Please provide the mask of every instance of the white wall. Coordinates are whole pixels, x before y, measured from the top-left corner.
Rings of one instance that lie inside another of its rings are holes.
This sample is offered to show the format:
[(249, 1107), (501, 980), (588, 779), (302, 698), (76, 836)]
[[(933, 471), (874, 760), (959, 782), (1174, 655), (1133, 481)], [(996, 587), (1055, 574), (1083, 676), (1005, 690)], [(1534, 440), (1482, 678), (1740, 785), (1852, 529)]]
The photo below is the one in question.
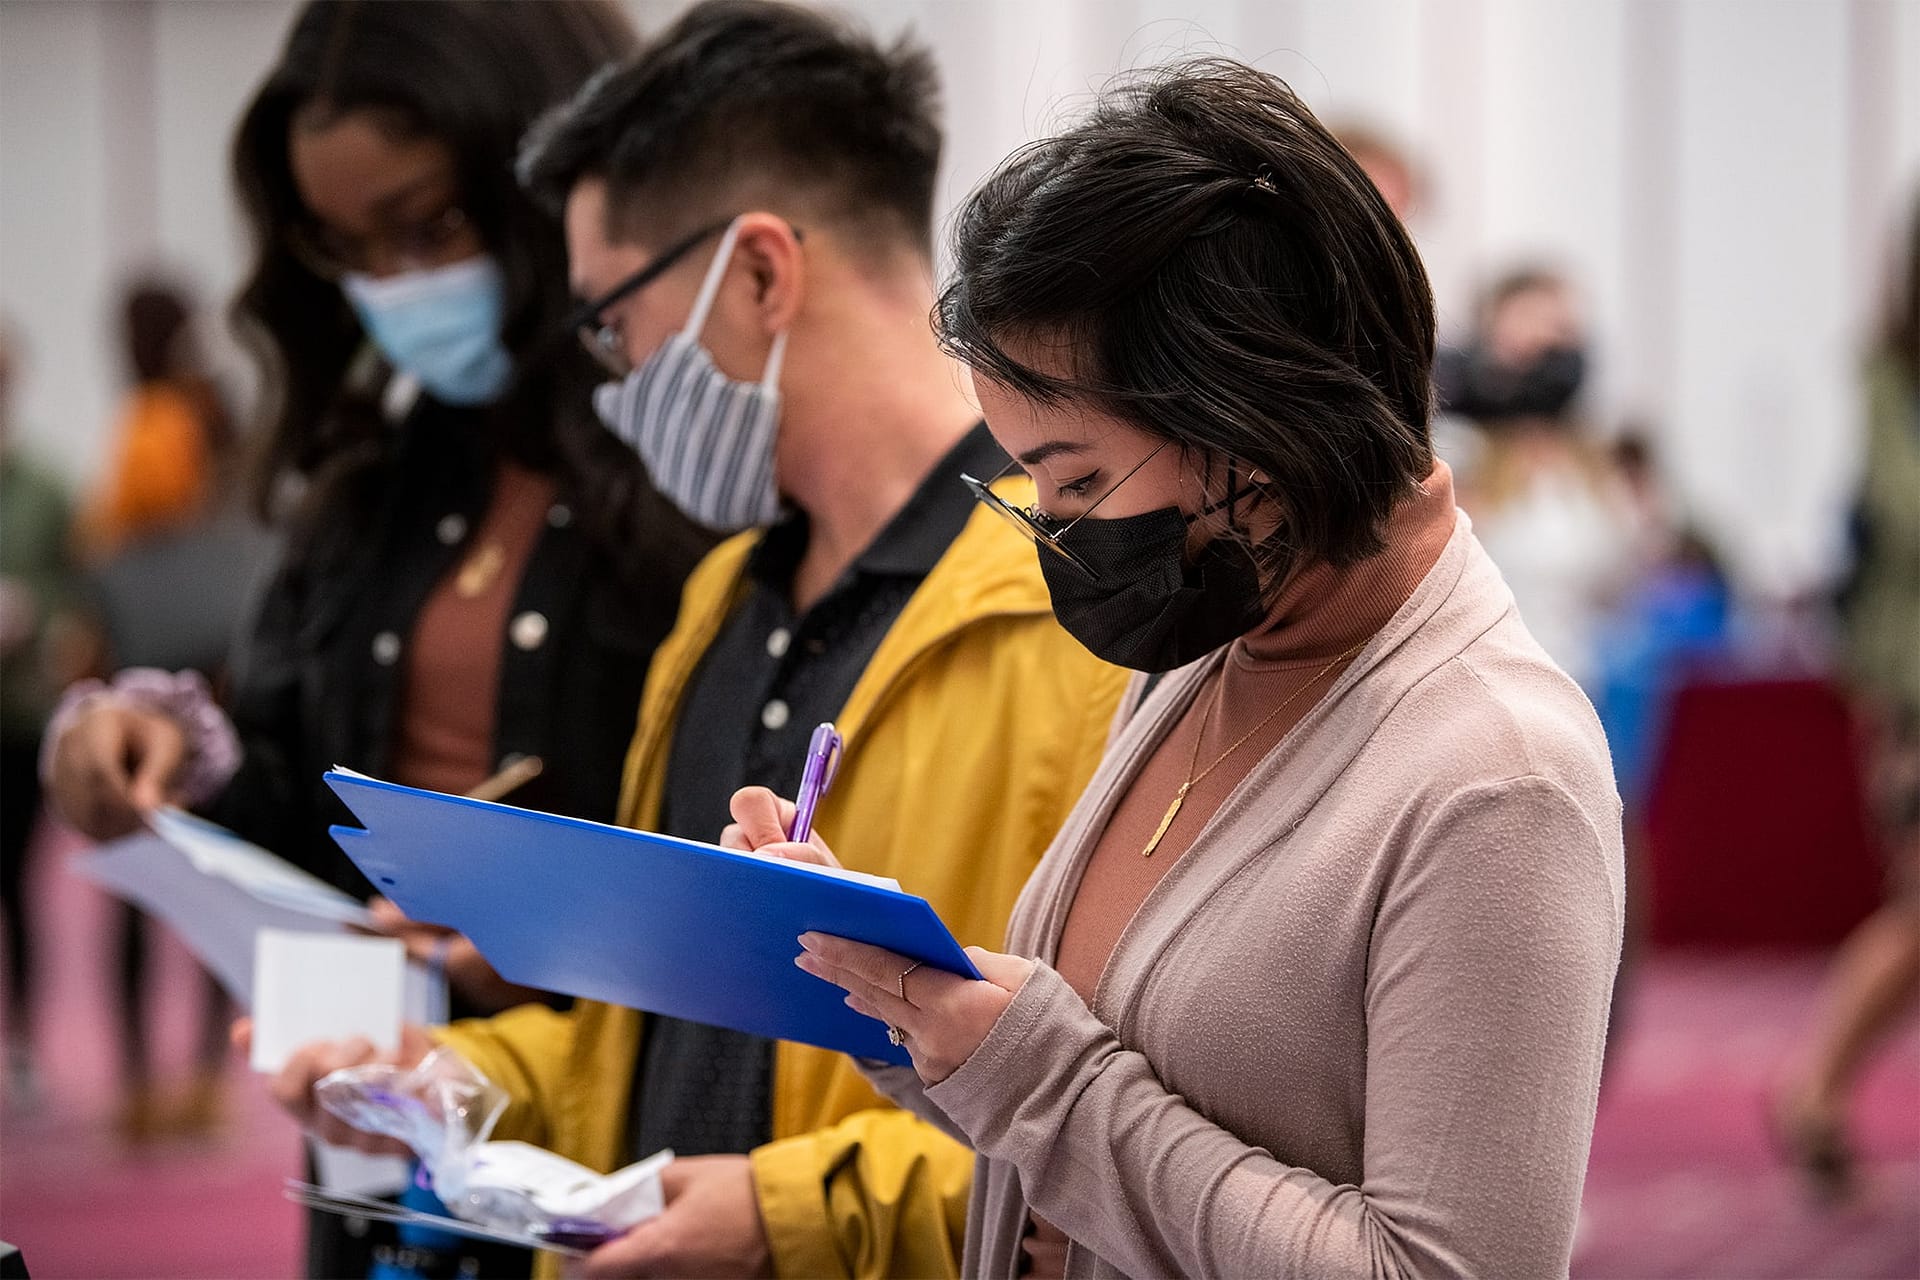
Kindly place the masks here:
[(90, 5), (0, 5), (0, 309), (24, 350), (18, 412), (23, 439), (76, 473), (92, 461), (111, 376), (98, 335), (103, 303), (121, 260), (108, 246), (103, 79), (105, 11)]
[(18, 413), (24, 438), (79, 482), (100, 460), (122, 376), (112, 327), (119, 288), (131, 273), (158, 269), (190, 284), (208, 308), (203, 336), (236, 393), (251, 392), (251, 372), (227, 336), (222, 313), (247, 260), (244, 238), (225, 180), (228, 141), (241, 109), (273, 57), (295, 5), (281, 0), (8, 0), (0, 5), (0, 310), (27, 348)]
[[(1285, 76), (1323, 113), (1372, 122), (1403, 138), (1423, 160), (1433, 186), (1415, 225), (1441, 296), (1443, 323), (1458, 327), (1479, 279), (1520, 259), (1564, 262), (1582, 282), (1597, 328), (1597, 410), (1609, 421), (1631, 413), (1653, 425), (1684, 493), (1754, 587), (1790, 590), (1830, 573), (1856, 454), (1854, 367), (1905, 201), (1920, 182), (1920, 4), (1912, 0), (1561, 0), (859, 0), (846, 6), (884, 32), (910, 26), (932, 45), (946, 75), (950, 140), (942, 202), (949, 210), (1005, 152), (1065, 119), (1109, 73), (1184, 53), (1231, 52)], [(96, 462), (116, 384), (104, 322), (125, 271), (158, 260), (224, 300), (245, 255), (225, 186), (225, 149), (239, 108), (270, 60), (294, 8), (287, 0), (10, 0), (0, 6), (0, 307), (23, 332), (34, 358), (20, 411), (32, 440), (78, 478)], [(642, 26), (655, 28), (681, 7), (675, 0), (628, 0)]]

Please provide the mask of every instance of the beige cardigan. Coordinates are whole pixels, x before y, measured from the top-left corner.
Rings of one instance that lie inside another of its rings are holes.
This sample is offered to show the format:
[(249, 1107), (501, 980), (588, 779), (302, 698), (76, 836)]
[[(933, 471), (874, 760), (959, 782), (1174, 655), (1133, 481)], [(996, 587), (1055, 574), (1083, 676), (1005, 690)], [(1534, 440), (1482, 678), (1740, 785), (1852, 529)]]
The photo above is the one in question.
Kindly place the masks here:
[[(876, 1070), (875, 1083), (979, 1151), (963, 1269), (968, 1276), (1015, 1276), (1030, 1210), (1058, 1224), (1071, 1239), (1067, 1276), (1373, 1277), (1469, 1275), (1505, 1280), (1565, 1275), (1592, 1128), (1624, 904), (1620, 815), (1604, 739), (1588, 702), (1527, 635), (1504, 584), (1462, 518), (1436, 566), (1314, 710), (1251, 772), (1140, 908), (1107, 964), (1090, 1010), (1051, 968), (1039, 966), (971, 1059), (931, 1089), (905, 1069)], [(1085, 858), (1117, 797), (1220, 658), (1173, 673), (1126, 726), (1024, 892), (1009, 927), (1009, 950), (1045, 961), (1052, 955)]]

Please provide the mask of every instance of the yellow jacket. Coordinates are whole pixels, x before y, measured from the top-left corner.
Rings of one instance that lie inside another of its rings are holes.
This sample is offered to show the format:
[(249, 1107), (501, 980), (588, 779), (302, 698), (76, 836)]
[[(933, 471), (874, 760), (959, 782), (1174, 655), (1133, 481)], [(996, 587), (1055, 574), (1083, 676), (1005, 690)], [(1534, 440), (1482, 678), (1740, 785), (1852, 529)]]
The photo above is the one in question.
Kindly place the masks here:
[[(985, 509), (978, 510), (902, 611), (858, 681), (836, 723), (848, 742), (843, 766), (818, 814), (817, 828), (848, 867), (890, 877), (929, 900), (962, 944), (1000, 945), (1013, 901), (1097, 765), (1128, 673), (1093, 659), (1054, 622), (1033, 549)], [(779, 1276), (949, 1276), (957, 1274), (972, 1168), (969, 1151), (877, 1095), (842, 1054), (781, 1041), (774, 1056), (773, 1142), (751, 1153), (760, 1206)], [(531, 1141), (604, 1172), (624, 1162), (630, 1097), (642, 1030), (641, 1013), (583, 1002), (565, 1014), (535, 1005), (447, 1028), (440, 1034), (513, 1098), (494, 1135)], [(741, 535), (711, 551), (686, 584), (678, 625), (653, 658), (622, 788), (621, 821), (649, 829), (659, 814), (669, 748), (689, 680), (742, 593), (744, 565), (757, 535)]]

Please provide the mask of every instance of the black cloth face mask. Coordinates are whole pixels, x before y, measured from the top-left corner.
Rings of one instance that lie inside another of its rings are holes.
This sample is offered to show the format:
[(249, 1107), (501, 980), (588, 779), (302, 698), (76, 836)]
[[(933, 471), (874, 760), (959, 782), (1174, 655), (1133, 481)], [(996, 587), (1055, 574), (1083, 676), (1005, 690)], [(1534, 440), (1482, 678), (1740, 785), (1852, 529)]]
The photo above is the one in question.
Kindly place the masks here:
[(1567, 413), (1585, 378), (1587, 359), (1583, 348), (1576, 346), (1549, 348), (1522, 365), (1508, 366), (1494, 361), (1481, 346), (1443, 349), (1436, 362), (1435, 381), (1441, 409), (1484, 423), (1499, 423), (1521, 418), (1558, 420)]
[(1224, 536), (1209, 540), (1191, 561), (1185, 551), (1190, 517), (1170, 506), (1130, 517), (1079, 520), (1061, 535), (1058, 543), (1082, 563), (1084, 569), (1044, 547), (1036, 548), (1057, 620), (1070, 635), (1096, 656), (1117, 666), (1144, 672), (1163, 672), (1188, 664), (1253, 629), (1265, 617), (1261, 576), (1250, 547), (1239, 538)]

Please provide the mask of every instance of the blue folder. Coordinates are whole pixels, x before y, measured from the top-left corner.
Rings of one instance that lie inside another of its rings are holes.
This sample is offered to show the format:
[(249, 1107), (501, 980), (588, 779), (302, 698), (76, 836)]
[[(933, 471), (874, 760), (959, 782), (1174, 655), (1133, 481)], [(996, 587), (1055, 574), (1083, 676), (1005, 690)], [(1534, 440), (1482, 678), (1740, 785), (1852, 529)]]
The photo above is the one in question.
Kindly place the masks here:
[(879, 1023), (846, 1007), (842, 990), (795, 967), (799, 935), (812, 929), (888, 948), (927, 965), (977, 978), (978, 972), (929, 904), (920, 897), (706, 844), (408, 787), (334, 769), (324, 779), (366, 828), (334, 827), (331, 834), (350, 859), (411, 918), (450, 926), (467, 935), (504, 978), (524, 985), (901, 1064), (910, 1061)]

